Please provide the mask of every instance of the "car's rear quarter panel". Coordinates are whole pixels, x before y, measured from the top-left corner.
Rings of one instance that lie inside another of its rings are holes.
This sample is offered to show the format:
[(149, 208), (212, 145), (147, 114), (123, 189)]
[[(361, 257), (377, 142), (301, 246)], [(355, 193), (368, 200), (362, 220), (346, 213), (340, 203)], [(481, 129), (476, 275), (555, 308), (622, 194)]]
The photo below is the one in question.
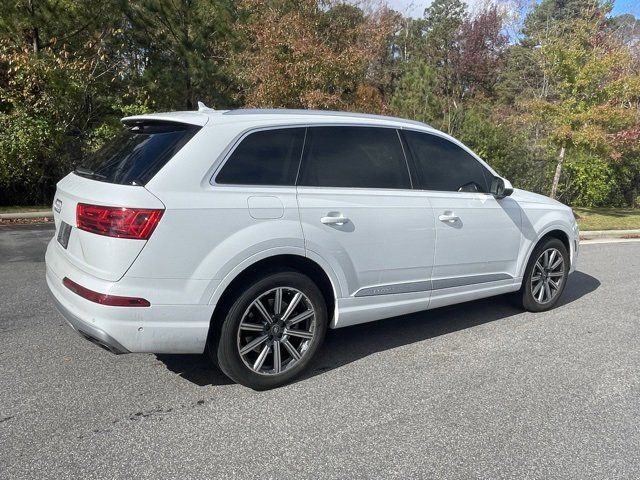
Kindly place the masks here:
[(252, 125), (239, 123), (231, 125), (208, 125), (165, 166), (146, 187), (166, 205), (165, 214), (156, 231), (128, 273), (127, 278), (166, 278), (200, 280), (207, 284), (199, 293), (201, 303), (215, 304), (223, 289), (236, 274), (240, 264), (246, 266), (260, 259), (277, 253), (304, 255), (304, 241), (299, 216), (295, 187), (276, 187), (212, 185), (210, 181), (217, 166), (239, 136)]

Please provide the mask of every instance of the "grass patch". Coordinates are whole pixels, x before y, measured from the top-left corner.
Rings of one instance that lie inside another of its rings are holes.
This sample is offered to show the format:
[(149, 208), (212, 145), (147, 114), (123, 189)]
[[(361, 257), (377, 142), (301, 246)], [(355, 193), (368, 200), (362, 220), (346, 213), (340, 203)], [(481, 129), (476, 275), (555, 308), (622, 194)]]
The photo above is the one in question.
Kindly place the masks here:
[(16, 213), (38, 211), (51, 211), (51, 205), (38, 205), (36, 206), (0, 206), (0, 213)]
[(640, 209), (618, 208), (584, 208), (578, 207), (573, 209), (576, 218), (581, 231), (598, 230), (617, 230), (640, 229)]

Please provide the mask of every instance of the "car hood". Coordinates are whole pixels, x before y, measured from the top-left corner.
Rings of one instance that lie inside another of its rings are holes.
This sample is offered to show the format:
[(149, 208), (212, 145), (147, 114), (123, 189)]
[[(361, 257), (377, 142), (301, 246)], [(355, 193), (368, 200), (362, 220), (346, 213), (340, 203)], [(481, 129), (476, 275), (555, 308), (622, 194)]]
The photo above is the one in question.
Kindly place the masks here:
[(519, 189), (515, 189), (511, 196), (513, 198), (518, 202), (522, 202), (540, 204), (560, 206), (567, 208), (569, 208), (565, 205), (558, 201), (550, 198), (546, 196), (524, 190)]

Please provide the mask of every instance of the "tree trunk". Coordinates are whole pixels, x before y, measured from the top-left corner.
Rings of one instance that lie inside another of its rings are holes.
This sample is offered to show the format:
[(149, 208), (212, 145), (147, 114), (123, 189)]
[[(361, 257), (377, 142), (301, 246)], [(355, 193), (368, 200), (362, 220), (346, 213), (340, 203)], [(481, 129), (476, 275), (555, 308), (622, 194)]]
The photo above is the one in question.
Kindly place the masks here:
[(562, 165), (564, 160), (565, 154), (565, 147), (563, 143), (558, 158), (556, 170), (554, 175), (550, 197), (554, 199), (556, 198), (557, 190), (560, 179), (562, 169)]
[(194, 108), (193, 89), (191, 72), (189, 60), (185, 57), (183, 60), (183, 66), (185, 74), (185, 102), (186, 110), (191, 110)]
[(192, 82), (190, 73), (188, 68), (187, 66), (186, 81), (186, 110), (190, 110), (194, 109), (193, 95), (192, 86)]
[(40, 43), (39, 30), (36, 26), (32, 31), (32, 42), (33, 52), (34, 54), (38, 54), (40, 50)]
[(38, 54), (40, 50), (41, 45), (39, 33), (39, 30), (37, 26), (35, 26), (36, 20), (36, 16), (35, 7), (32, 0), (29, 0), (27, 6), (27, 10), (31, 19), (35, 23), (31, 29), (31, 37), (33, 53)]

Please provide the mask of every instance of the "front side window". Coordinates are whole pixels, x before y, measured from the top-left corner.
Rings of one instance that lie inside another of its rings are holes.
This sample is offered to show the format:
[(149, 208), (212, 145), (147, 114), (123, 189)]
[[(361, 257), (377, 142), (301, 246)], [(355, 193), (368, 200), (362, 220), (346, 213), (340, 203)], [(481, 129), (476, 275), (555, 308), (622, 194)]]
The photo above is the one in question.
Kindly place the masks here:
[(410, 189), (411, 185), (406, 162), (397, 133), (393, 128), (339, 126), (313, 127), (308, 128), (306, 144), (299, 184), (306, 186), (400, 189)]
[(221, 184), (294, 186), (303, 146), (305, 132), (305, 128), (286, 128), (260, 131), (247, 135), (235, 149), (222, 168), (216, 178), (216, 183)]
[(442, 191), (478, 192), (487, 193), (489, 189), (488, 179), (489, 174), (483, 166), (475, 158), (462, 148), (448, 140), (438, 136), (414, 131), (404, 131), (403, 134), (414, 162), (417, 176), (418, 188), (429, 190)]

